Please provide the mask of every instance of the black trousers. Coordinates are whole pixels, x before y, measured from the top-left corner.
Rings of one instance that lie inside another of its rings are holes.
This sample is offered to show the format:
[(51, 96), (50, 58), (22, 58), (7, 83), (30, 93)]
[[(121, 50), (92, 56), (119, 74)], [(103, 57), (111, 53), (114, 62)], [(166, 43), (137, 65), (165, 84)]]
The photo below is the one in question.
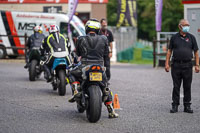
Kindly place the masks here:
[(109, 81), (111, 77), (110, 66), (110, 56), (109, 58), (108, 56), (104, 58), (104, 65), (106, 68), (106, 72), (107, 80)]
[(172, 77), (173, 81), (173, 85), (172, 100), (172, 105), (179, 105), (180, 103), (180, 90), (181, 84), (183, 81), (183, 92), (184, 96), (183, 100), (184, 106), (189, 106), (191, 103), (191, 91), (192, 75), (192, 62), (181, 63), (179, 62), (173, 62), (171, 72)]

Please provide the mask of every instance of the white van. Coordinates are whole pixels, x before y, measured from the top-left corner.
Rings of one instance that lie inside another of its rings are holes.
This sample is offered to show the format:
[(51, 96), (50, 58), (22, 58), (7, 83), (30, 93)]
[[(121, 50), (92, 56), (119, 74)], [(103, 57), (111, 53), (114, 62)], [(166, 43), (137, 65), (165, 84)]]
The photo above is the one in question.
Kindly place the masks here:
[[(0, 11), (0, 58), (5, 58), (6, 54), (10, 57), (16, 58), (19, 55), (24, 54), (24, 50), (22, 49), (15, 49), (15, 47), (20, 48), (24, 48), (25, 41), (24, 37), (13, 37), (16, 36), (24, 36), (26, 32), (27, 36), (29, 36), (34, 33), (33, 32), (33, 28), (37, 25), (41, 25), (43, 29), (43, 33), (47, 36), (49, 33), (48, 34), (48, 29), (51, 24), (55, 24), (59, 26), (60, 28), (60, 32), (65, 36), (67, 36), (68, 23), (68, 18), (67, 14), (44, 13), (38, 12), (28, 12), (8, 11)], [(84, 25), (78, 17), (74, 16), (73, 17), (73, 18), (71, 22), (70, 22), (72, 34), (72, 37), (75, 38), (79, 36), (85, 35), (85, 32)], [(72, 47), (74, 46), (72, 40), (69, 41), (72, 43)], [(13, 36), (8, 36), (11, 35)]]

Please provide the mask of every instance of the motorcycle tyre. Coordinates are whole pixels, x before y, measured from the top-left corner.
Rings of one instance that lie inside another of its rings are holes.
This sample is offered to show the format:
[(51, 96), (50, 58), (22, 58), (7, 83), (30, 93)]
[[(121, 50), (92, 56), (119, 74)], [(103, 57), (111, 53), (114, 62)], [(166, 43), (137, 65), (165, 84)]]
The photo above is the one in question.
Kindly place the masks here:
[(102, 98), (101, 93), (100, 89), (101, 90), (99, 86), (95, 85), (91, 85), (88, 89), (88, 93), (89, 97), (88, 102), (88, 104), (89, 102), (88, 107), (86, 111), (87, 118), (89, 121), (89, 122), (93, 123), (97, 122), (100, 118), (101, 117), (102, 103)]

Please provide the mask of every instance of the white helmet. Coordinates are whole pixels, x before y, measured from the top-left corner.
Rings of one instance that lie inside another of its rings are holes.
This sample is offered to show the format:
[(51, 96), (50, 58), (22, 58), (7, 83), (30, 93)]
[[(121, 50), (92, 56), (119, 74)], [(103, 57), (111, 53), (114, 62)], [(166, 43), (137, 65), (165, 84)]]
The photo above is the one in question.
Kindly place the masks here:
[(57, 25), (53, 24), (54, 25), (50, 25), (49, 32), (50, 34), (55, 32), (59, 32), (59, 27)]
[(87, 32), (93, 31), (97, 33), (95, 34), (98, 34), (101, 27), (100, 22), (96, 19), (90, 19), (86, 22), (85, 29), (87, 35), (89, 33)]
[(59, 40), (60, 36), (59, 31), (59, 27), (57, 25), (53, 24), (54, 25), (50, 25), (49, 32), (49, 34), (52, 34), (56, 42), (59, 43), (60, 39)]
[(43, 32), (43, 28), (40, 26), (35, 26), (34, 28), (34, 32), (37, 32), (42, 33)]

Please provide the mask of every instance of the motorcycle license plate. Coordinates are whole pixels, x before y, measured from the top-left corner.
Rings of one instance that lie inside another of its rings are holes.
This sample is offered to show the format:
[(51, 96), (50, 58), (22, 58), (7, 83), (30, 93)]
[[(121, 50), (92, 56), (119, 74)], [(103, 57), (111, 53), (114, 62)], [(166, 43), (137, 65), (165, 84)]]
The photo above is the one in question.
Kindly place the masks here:
[(97, 73), (91, 72), (90, 71), (89, 76), (90, 81), (102, 81), (102, 73), (99, 73), (95, 72)]

